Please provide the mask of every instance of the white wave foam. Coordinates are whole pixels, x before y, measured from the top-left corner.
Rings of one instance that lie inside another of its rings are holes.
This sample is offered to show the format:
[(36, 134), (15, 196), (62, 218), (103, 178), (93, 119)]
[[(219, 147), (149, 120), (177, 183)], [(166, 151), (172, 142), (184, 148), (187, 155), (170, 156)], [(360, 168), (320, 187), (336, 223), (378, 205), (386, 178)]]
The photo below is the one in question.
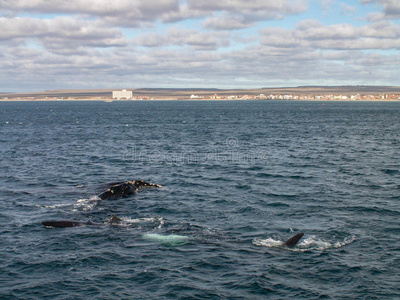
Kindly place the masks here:
[(133, 223), (131, 224), (140, 223), (152, 223), (157, 222), (164, 223), (164, 221), (162, 217), (156, 216), (156, 217), (138, 218), (133, 219), (128, 217), (122, 217), (120, 218), (123, 222), (128, 223)]
[[(355, 240), (355, 236), (350, 236), (345, 238), (341, 241), (330, 242), (325, 240), (320, 239), (314, 236), (312, 236), (300, 242), (297, 246), (291, 248), (287, 248), (288, 250), (297, 252), (316, 251), (323, 251), (329, 249), (336, 249), (342, 247), (351, 243)], [(272, 238), (265, 239), (254, 239), (253, 244), (257, 246), (267, 247), (271, 248), (276, 247), (283, 247), (285, 242), (280, 240), (276, 240)]]
[(161, 216), (160, 219), (160, 223), (158, 227), (156, 228), (161, 229), (162, 228), (165, 222), (163, 218)]
[(335, 243), (334, 244), (334, 248), (338, 248), (342, 247), (351, 243), (355, 240), (356, 237), (353, 235), (349, 237), (347, 237), (341, 242), (339, 241)]
[(279, 247), (283, 245), (284, 243), (283, 241), (275, 240), (271, 238), (267, 238), (269, 239), (255, 239), (253, 240), (253, 244), (257, 246), (272, 247)]
[(41, 205), (38, 204), (34, 206), (40, 208), (55, 209), (67, 207), (72, 205), (70, 204), (63, 204), (47, 205)]
[(297, 247), (292, 248), (292, 250), (297, 251), (308, 251), (313, 250), (322, 251), (331, 248), (333, 248), (332, 244), (329, 242), (317, 239), (315, 238), (317, 237), (313, 236), (307, 239), (306, 239), (297, 245)]
[[(164, 223), (164, 219), (162, 217), (156, 216), (157, 217), (138, 218), (122, 217), (118, 217), (121, 221), (117, 223), (112, 223), (113, 226), (128, 227), (130, 227), (138, 229), (149, 230), (160, 229)], [(108, 220), (105, 224), (109, 224)]]
[(74, 206), (74, 211), (82, 210), (85, 211), (90, 211), (94, 209), (99, 201), (101, 201), (101, 199), (97, 196), (91, 196), (90, 198), (86, 198), (78, 199), (76, 204)]

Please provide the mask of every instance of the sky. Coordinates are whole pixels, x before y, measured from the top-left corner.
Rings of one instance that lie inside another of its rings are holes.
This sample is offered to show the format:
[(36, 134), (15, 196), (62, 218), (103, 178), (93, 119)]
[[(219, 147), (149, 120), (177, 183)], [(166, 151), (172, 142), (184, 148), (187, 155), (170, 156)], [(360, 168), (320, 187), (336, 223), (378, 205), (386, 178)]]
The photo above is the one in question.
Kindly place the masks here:
[(0, 92), (23, 92), (59, 89), (181, 88), (244, 88), (285, 87), (319, 85), (377, 85), (400, 86), (400, 0), (194, 0), (0, 0)]

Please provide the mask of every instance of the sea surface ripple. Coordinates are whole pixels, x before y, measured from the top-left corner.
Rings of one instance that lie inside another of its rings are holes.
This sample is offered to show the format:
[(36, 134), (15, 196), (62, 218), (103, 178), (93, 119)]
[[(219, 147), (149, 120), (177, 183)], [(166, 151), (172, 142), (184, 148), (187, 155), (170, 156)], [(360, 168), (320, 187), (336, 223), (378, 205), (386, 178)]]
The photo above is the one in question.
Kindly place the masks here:
[[(399, 299), (400, 231), (400, 102), (325, 102), (253, 101), (178, 101), (50, 102), (0, 102), (0, 113), (0, 299), (318, 299)], [(163, 185), (160, 189), (147, 190), (128, 198), (100, 201), (97, 195), (106, 188), (109, 182), (140, 179)], [(46, 220), (73, 220), (100, 224), (69, 228), (46, 228), (40, 224)], [(283, 242), (300, 231), (306, 234), (295, 248), (285, 248)], [(108, 221), (113, 213), (122, 219), (121, 225), (110, 225)]]

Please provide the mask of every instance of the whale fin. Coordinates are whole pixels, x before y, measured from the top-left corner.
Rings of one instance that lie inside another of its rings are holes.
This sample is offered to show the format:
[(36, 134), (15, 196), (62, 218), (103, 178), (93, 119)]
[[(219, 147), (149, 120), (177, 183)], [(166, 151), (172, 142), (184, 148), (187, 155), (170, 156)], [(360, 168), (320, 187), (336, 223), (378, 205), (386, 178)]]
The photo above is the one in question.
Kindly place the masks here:
[(303, 236), (305, 234), (302, 232), (298, 234), (297, 234), (294, 236), (288, 239), (284, 244), (285, 245), (290, 248), (296, 246), (297, 244)]

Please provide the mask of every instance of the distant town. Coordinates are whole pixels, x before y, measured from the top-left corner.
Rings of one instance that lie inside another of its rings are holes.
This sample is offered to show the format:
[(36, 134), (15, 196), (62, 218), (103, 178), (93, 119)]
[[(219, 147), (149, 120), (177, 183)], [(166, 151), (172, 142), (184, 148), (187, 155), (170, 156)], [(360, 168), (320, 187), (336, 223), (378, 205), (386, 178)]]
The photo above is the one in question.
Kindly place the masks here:
[(203, 96), (191, 95), (190, 99), (193, 100), (199, 99), (200, 100), (264, 100), (305, 100), (303, 101), (312, 100), (326, 101), (337, 100), (347, 101), (354, 100), (374, 101), (377, 100), (400, 100), (400, 94), (389, 94), (367, 95), (356, 94), (354, 95), (303, 95), (283, 94), (285, 95), (277, 94), (269, 94), (271, 95), (260, 94), (255, 96), (247, 95), (218, 96), (218, 94), (215, 94), (211, 96)]
[(59, 90), (29, 93), (0, 93), (0, 101), (86, 101), (90, 100), (110, 102), (125, 100), (283, 100), (323, 101), (400, 101), (400, 88), (394, 87), (381, 87), (347, 86), (345, 87), (300, 87), (292, 88), (248, 89), (223, 90), (213, 89), (134, 89), (108, 90)]

